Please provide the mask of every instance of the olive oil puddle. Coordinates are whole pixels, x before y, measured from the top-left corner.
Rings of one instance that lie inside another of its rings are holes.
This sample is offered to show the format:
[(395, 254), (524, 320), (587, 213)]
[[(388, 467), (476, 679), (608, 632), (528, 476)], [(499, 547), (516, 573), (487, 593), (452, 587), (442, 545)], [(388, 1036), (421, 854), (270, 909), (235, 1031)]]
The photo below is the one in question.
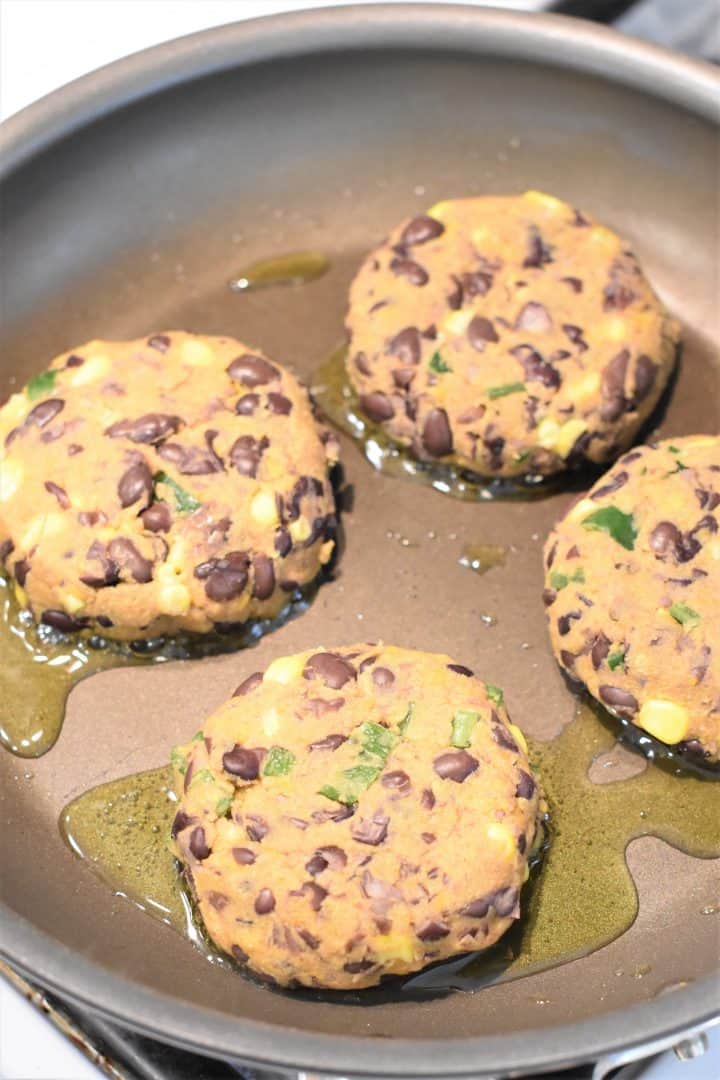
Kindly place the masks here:
[(286, 608), (273, 620), (257, 620), (227, 634), (191, 635), (126, 644), (108, 641), (97, 636), (64, 635), (48, 627), (39, 627), (26, 609), (20, 608), (8, 578), (0, 576), (0, 742), (8, 750), (23, 758), (39, 757), (50, 749), (58, 738), (64, 720), (66, 700), (72, 688), (85, 678), (98, 672), (118, 667), (196, 658), (235, 651), (252, 646), (264, 635), (307, 609), (319, 585), (319, 581), (295, 594)]
[(330, 269), (330, 261), (323, 253), (308, 251), (290, 253), (275, 257), (259, 260), (246, 267), (227, 283), (232, 292), (243, 292), (254, 289), (276, 286), (293, 286), (305, 284), (315, 280), (324, 275)]
[[(313, 1000), (364, 1004), (438, 996), (454, 990), (472, 990), (538, 972), (590, 953), (611, 942), (631, 926), (638, 912), (637, 894), (625, 861), (625, 847), (635, 838), (652, 834), (693, 856), (707, 858), (720, 855), (720, 784), (677, 768), (671, 760), (651, 762), (639, 776), (599, 785), (587, 779), (591, 763), (614, 746), (616, 725), (582, 702), (576, 718), (553, 742), (530, 744), (531, 761), (539, 769), (550, 807), (549, 844), (522, 895), (523, 918), (491, 950), (441, 963), (409, 977), (390, 979), (380, 987), (352, 993), (293, 991)], [(192, 905), (182, 886), (176, 862), (168, 847), (169, 831), (176, 809), (168, 766), (103, 784), (72, 801), (61, 814), (60, 828), (65, 841), (112, 890), (191, 939), (212, 962), (241, 970), (233, 961), (217, 952), (193, 919)]]
[(507, 549), (499, 545), (473, 543), (464, 546), (459, 560), (460, 564), (480, 575), (495, 567), (505, 565)]
[(547, 477), (531, 473), (515, 478), (486, 478), (455, 466), (422, 462), (412, 457), (407, 449), (393, 442), (378, 425), (369, 420), (360, 409), (358, 398), (345, 373), (346, 346), (342, 345), (335, 350), (329, 358), (312, 373), (311, 395), (329, 421), (356, 442), (366, 459), (375, 469), (393, 477), (405, 477), (458, 499), (469, 502), (500, 500), (536, 500), (564, 491), (583, 491), (592, 484), (601, 471), (588, 467), (575, 470), (561, 477)]

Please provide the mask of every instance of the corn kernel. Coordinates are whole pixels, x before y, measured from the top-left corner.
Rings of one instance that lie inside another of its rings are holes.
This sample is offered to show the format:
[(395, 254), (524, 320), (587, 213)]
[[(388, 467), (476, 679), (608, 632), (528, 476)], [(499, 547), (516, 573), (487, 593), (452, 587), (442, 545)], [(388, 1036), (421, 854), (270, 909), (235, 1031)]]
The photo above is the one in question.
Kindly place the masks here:
[(492, 822), (488, 824), (486, 832), (489, 840), (498, 847), (502, 849), (504, 857), (508, 859), (514, 858), (517, 853), (517, 848), (514, 834), (508, 827), (496, 822)]
[(381, 937), (375, 944), (375, 951), (380, 962), (387, 963), (396, 960), (406, 963), (412, 962), (415, 955), (415, 945), (413, 939), (409, 934), (397, 933), (390, 933)]
[(720, 540), (715, 540), (710, 542), (705, 546), (714, 560), (720, 560)]
[(250, 517), (257, 523), (261, 525), (270, 527), (278, 524), (279, 520), (276, 501), (274, 493), (270, 490), (266, 489), (259, 489), (251, 500), (249, 509)]
[[(265, 736), (272, 737), (278, 732), (280, 725), (280, 719), (278, 711), (274, 708), (270, 708), (262, 717), (261, 725)], [(267, 671), (265, 676), (267, 679)]]
[(288, 530), (292, 538), (295, 543), (302, 543), (310, 537), (312, 530), (309, 520), (302, 515), (288, 526)]
[(515, 741), (522, 750), (527, 754), (528, 748), (527, 742), (523, 732), (518, 726), (512, 723), (509, 723), (508, 727)]
[(191, 366), (208, 366), (214, 361), (214, 354), (211, 348), (207, 344), (193, 339), (190, 339), (183, 342), (181, 348), (181, 357), (183, 362)]
[(589, 372), (583, 377), (573, 389), (571, 396), (574, 402), (579, 402), (596, 395), (600, 388), (601, 378), (599, 372)]
[(427, 211), (428, 216), (430, 216), (438, 220), (442, 220), (443, 216), (452, 205), (452, 200), (444, 200), (436, 203)]
[(473, 245), (477, 248), (483, 247), (486, 243), (488, 239), (489, 233), (488, 229), (485, 227), (477, 227), (472, 232), (471, 237)]
[(718, 438), (714, 436), (695, 436), (693, 437), (689, 437), (682, 440), (682, 449), (693, 449), (716, 444)]
[(562, 425), (556, 439), (554, 449), (563, 458), (567, 457), (571, 451), (576, 441), (587, 429), (586, 423), (578, 418), (568, 420), (568, 421)]
[(599, 247), (603, 248), (609, 252), (619, 249), (620, 243), (619, 238), (610, 230), (602, 226), (594, 226), (587, 230), (585, 234), (586, 238)]
[(621, 342), (627, 340), (629, 333), (628, 325), (626, 320), (620, 316), (611, 316), (604, 320), (602, 327), (602, 335), (608, 340), (614, 342)]
[(590, 498), (583, 498), (569, 511), (566, 517), (566, 521), (576, 522), (580, 520), (597, 508), (597, 504)]
[(191, 604), (191, 597), (188, 588), (179, 582), (162, 585), (158, 593), (158, 602), (160, 611), (164, 614), (175, 616), (185, 614), (189, 611)]
[(671, 701), (659, 699), (650, 699), (643, 704), (636, 718), (636, 723), (653, 736), (668, 744), (675, 744), (686, 738), (690, 724), (689, 712), (686, 708)]
[(14, 459), (7, 459), (0, 463), (0, 502), (5, 502), (9, 500), (16, 494), (22, 483), (24, 472), (23, 468), (20, 462)]
[(23, 588), (16, 582), (14, 585), (14, 593), (18, 604), (22, 609), (28, 606), (27, 594), (24, 588)]
[(535, 190), (527, 190), (523, 196), (524, 199), (553, 213), (558, 213), (565, 209), (565, 205), (557, 198)]
[(269, 681), (284, 684), (288, 684), (300, 678), (304, 669), (305, 663), (303, 657), (280, 657), (273, 661), (268, 667), (264, 676), (264, 681)]
[(460, 336), (465, 334), (468, 326), (474, 316), (473, 311), (454, 311), (443, 320), (443, 326), (451, 335)]
[(25, 417), (28, 410), (26, 397), (24, 393), (15, 393), (9, 398), (0, 411), (0, 419), (4, 431), (7, 425), (8, 431), (22, 421)]
[(335, 542), (331, 539), (323, 543), (319, 551), (319, 560), (322, 565), (325, 565), (330, 559), (332, 555), (335, 544)]
[(106, 355), (100, 354), (96, 354), (87, 358), (82, 366), (75, 369), (68, 379), (69, 384), (74, 387), (84, 386), (97, 380), (106, 374), (110, 366), (110, 360)]
[(554, 448), (560, 429), (559, 425), (555, 420), (550, 417), (546, 417), (539, 422), (537, 429), (536, 438), (538, 443), (542, 448), (550, 450)]
[(66, 519), (64, 515), (58, 512), (39, 515), (32, 519), (20, 540), (20, 547), (27, 551), (37, 545), (41, 539), (56, 535), (64, 529), (66, 524)]
[(82, 600), (74, 594), (68, 592), (61, 594), (61, 598), (60, 596), (62, 608), (70, 614), (73, 615), (80, 611), (85, 606)]

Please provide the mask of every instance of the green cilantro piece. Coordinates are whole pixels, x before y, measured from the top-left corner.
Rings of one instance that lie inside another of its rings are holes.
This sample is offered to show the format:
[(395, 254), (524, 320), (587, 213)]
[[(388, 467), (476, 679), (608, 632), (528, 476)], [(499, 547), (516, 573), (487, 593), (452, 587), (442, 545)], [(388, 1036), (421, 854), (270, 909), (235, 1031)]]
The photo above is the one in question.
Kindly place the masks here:
[(347, 806), (352, 806), (357, 803), (359, 795), (373, 784), (380, 774), (380, 769), (376, 767), (367, 765), (356, 765), (340, 773), (336, 780), (334, 785), (325, 785), (318, 790), (320, 794), (334, 801), (339, 802)]
[(161, 501), (163, 501), (157, 492), (157, 485), (164, 485), (170, 489), (175, 499), (175, 507), (178, 512), (184, 514), (188, 514), (193, 512), (200, 508), (201, 503), (165, 472), (162, 471), (155, 474), (153, 478), (153, 482), (155, 487), (155, 498)]
[(204, 734), (202, 730), (196, 732), (191, 741), (194, 742), (202, 742), (204, 738)]
[(520, 464), (526, 461), (531, 455), (531, 451), (527, 450), (520, 452), (516, 453), (514, 457), (514, 461), (516, 464)]
[(609, 654), (607, 659), (608, 667), (613, 671), (625, 663), (625, 651), (620, 648)]
[(457, 748), (464, 748), (470, 746), (472, 732), (480, 718), (479, 712), (468, 710), (458, 710), (454, 715), (452, 720), (451, 745)]
[(56, 379), (59, 372), (55, 370), (48, 370), (32, 377), (26, 385), (25, 389), (29, 400), (33, 401), (50, 393), (54, 388)]
[(379, 757), (384, 763), (392, 750), (399, 740), (399, 736), (381, 725), (371, 722), (363, 722), (358, 730), (362, 743), (363, 752), (368, 755)]
[(219, 817), (224, 817), (227, 812), (231, 807), (233, 800), (231, 796), (224, 796), (219, 799), (216, 805), (216, 815)]
[(215, 783), (215, 778), (212, 772), (208, 769), (203, 769), (193, 775), (190, 786), (194, 786), (198, 783)]
[(284, 747), (274, 746), (269, 750), (263, 768), (263, 775), (268, 776), (283, 776), (289, 774), (295, 763), (295, 755)]
[(564, 588), (571, 582), (585, 583), (585, 575), (582, 567), (576, 569), (574, 573), (570, 575), (563, 574), (557, 571), (553, 571), (550, 576), (551, 585), (555, 590), (560, 591)]
[(679, 454), (680, 452), (680, 448), (674, 445), (670, 445), (668, 448), (671, 453), (675, 454)]
[(496, 686), (490, 684), (486, 684), (486, 691), (489, 698), (498, 706), (502, 706), (504, 702), (504, 695), (502, 689)]
[(435, 351), (429, 362), (429, 368), (433, 371), (440, 374), (451, 372), (452, 368), (444, 361), (439, 351)]
[(670, 615), (679, 623), (689, 630), (698, 626), (700, 622), (700, 615), (690, 607), (681, 602), (677, 602), (672, 604), (669, 610)]
[(398, 724), (398, 732), (400, 735), (404, 735), (410, 722), (411, 721), (414, 709), (414, 703), (410, 702), (404, 716)]
[(171, 766), (181, 774), (179, 775), (185, 775), (187, 768), (187, 763), (186, 756), (178, 746), (171, 749)]
[(634, 550), (637, 531), (633, 515), (625, 513), (615, 506), (605, 506), (593, 512), (583, 519), (581, 523), (586, 530), (604, 532), (611, 536), (616, 542), (628, 550)]
[(487, 397), (492, 400), (504, 397), (515, 393), (524, 392), (526, 387), (524, 382), (515, 382), (501, 385), (488, 388), (487, 393)]

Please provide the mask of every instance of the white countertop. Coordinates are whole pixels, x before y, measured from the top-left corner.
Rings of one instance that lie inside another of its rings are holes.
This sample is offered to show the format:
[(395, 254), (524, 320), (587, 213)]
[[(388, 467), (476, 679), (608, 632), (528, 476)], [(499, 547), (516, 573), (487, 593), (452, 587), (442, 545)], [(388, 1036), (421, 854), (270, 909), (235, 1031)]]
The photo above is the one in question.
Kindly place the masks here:
[[(56, 88), (96, 68), (151, 45), (209, 27), (292, 9), (338, 5), (339, 0), (146, 0), (0, 0), (0, 120), (7, 117)], [(0, 980), (0, 1079), (5, 1080), (99, 1080), (106, 1075), (93, 1065), (15, 989)], [(643, 1080), (717, 1080), (720, 1075), (720, 1029), (711, 1034), (711, 1052), (690, 1062), (680, 1062), (669, 1052), (643, 1072)], [(503, 0), (502, 6), (524, 10), (541, 9), (543, 0)], [(482, 4), (485, 0), (468, 0)]]

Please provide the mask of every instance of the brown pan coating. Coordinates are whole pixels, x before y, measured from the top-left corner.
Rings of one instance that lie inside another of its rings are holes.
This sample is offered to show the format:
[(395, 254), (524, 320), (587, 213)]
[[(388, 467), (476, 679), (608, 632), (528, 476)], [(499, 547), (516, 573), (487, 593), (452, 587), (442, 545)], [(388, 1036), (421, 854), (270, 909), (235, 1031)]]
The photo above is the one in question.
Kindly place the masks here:
[(278, 614), (296, 588), (310, 582), (331, 556), (335, 526), (334, 501), (327, 470), (337, 457), (337, 442), (315, 422), (307, 392), (286, 369), (232, 338), (171, 332), (132, 342), (93, 341), (60, 356), (0, 409), (0, 551), (21, 598), (38, 620), (62, 630), (98, 629), (105, 636), (129, 640), (185, 631), (206, 633), (215, 627)]
[(356, 989), (377, 983), (383, 975), (407, 973), (439, 959), (492, 945), (519, 915), (519, 897), (536, 834), (541, 797), (526, 756), (522, 734), (509, 722), (500, 692), (445, 656), (380, 645), (361, 644), (332, 651), (314, 650), (276, 660), (263, 672), (251, 674), (189, 744), (173, 752), (179, 807), (173, 830), (177, 854), (185, 865), (206, 928), (217, 946), (279, 983)]
[(599, 463), (611, 460), (624, 449), (657, 403), (674, 365), (679, 328), (658, 299), (626, 244), (616, 234), (554, 197), (531, 191), (521, 196), (459, 199), (438, 203), (426, 215), (401, 223), (365, 261), (352, 284), (347, 324), (349, 339), (347, 370), (366, 413), (418, 459), (456, 464), (481, 475), (552, 474), (584, 459)]
[(545, 545), (545, 599), (553, 648), (560, 664), (610, 710), (632, 721), (665, 743), (695, 750), (714, 760), (720, 756), (720, 436), (691, 436), (638, 447), (619, 460), (552, 530)]

